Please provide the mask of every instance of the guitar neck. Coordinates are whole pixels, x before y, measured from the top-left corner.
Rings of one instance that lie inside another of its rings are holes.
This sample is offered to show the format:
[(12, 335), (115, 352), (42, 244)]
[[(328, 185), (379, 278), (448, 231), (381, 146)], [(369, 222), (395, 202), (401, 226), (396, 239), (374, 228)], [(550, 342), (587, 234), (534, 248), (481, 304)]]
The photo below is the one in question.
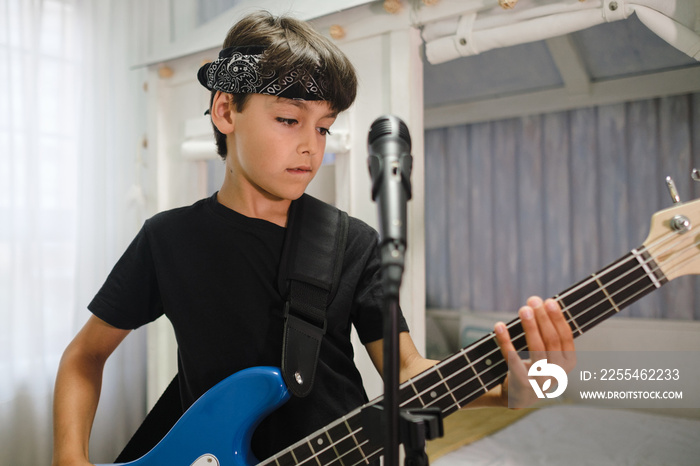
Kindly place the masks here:
[[(502, 382), (507, 373), (507, 364), (500, 351), (493, 331), (479, 340), (402, 385), (400, 401), (410, 407), (438, 406), (446, 416), (463, 407)], [(626, 255), (552, 298), (558, 302), (576, 338), (598, 324), (667, 282), (665, 277), (648, 254), (635, 249)], [(528, 351), (521, 320), (517, 317), (506, 325), (516, 351)]]
[[(445, 416), (455, 412), (502, 382), (506, 378), (508, 367), (495, 340), (495, 334), (491, 332), (476, 342), (401, 385), (399, 389), (399, 405), (403, 408), (439, 407)], [(596, 325), (667, 282), (666, 277), (644, 248), (638, 248), (554, 297), (558, 302), (576, 338)], [(294, 464), (349, 465), (364, 464), (381, 455), (383, 448), (380, 440), (369, 439), (362, 425), (361, 407), (310, 436), (262, 463), (266, 465), (281, 465)], [(508, 323), (507, 327), (516, 350), (527, 351), (524, 332), (520, 320), (516, 318)], [(380, 397), (367, 404), (371, 405), (383, 401)]]

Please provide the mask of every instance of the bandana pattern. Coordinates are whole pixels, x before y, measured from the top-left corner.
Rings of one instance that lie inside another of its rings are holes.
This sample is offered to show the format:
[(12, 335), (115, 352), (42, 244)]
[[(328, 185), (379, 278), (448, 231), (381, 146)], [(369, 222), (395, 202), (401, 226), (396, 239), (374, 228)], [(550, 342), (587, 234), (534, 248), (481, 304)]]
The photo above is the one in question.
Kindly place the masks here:
[(258, 47), (249, 47), (245, 48), (235, 47), (222, 50), (216, 60), (201, 67), (198, 73), (198, 79), (203, 86), (210, 90), (216, 90), (232, 94), (245, 93), (255, 93), (304, 100), (326, 100), (325, 96), (327, 85), (319, 68), (315, 69), (311, 74), (297, 69), (281, 77), (276, 72), (262, 73), (260, 63), (263, 57), (262, 49)]

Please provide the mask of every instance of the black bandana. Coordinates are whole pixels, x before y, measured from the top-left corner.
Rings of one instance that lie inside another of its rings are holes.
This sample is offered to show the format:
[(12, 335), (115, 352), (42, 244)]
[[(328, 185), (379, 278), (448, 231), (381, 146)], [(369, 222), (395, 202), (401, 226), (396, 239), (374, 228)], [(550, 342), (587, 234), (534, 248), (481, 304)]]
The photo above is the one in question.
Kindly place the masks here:
[(326, 100), (327, 84), (318, 67), (313, 73), (297, 70), (292, 71), (281, 77), (276, 72), (262, 73), (260, 65), (265, 47), (257, 46), (233, 47), (223, 49), (220, 53), (218, 59), (201, 67), (198, 72), (198, 81), (209, 90), (216, 90), (231, 94), (246, 93), (257, 93), (294, 99), (309, 100)]

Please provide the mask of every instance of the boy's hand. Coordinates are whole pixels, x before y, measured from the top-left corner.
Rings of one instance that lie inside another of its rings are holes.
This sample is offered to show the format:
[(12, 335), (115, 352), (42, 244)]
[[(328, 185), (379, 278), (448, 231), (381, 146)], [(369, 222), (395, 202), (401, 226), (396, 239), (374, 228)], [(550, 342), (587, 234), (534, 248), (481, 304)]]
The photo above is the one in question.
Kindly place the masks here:
[(519, 314), (525, 334), (527, 346), (530, 353), (530, 359), (524, 361), (518, 357), (509, 357), (509, 352), (516, 351), (509, 334), (504, 323), (500, 322), (495, 325), (496, 338), (504, 358), (509, 364), (509, 375), (504, 382), (501, 391), (501, 403), (505, 406), (509, 406), (509, 386), (514, 399), (510, 399), (510, 406), (521, 407), (526, 407), (537, 401), (538, 399), (528, 380), (528, 371), (534, 362), (544, 358), (548, 358), (548, 362), (556, 364), (563, 368), (567, 373), (573, 369), (576, 363), (575, 349), (572, 332), (557, 302), (551, 298), (543, 302), (539, 297), (531, 297), (523, 307), (519, 310)]

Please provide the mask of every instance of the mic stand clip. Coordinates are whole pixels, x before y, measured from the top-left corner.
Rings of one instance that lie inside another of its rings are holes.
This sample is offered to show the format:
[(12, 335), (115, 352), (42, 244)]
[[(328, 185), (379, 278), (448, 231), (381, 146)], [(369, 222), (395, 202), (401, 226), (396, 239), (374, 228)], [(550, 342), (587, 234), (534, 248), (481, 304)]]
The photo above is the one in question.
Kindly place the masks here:
[[(425, 441), (444, 436), (443, 416), (439, 407), (426, 407), (424, 408), (409, 408), (401, 409), (399, 413), (399, 427), (400, 441), (404, 446), (405, 458), (404, 462), (405, 466), (429, 466), (429, 461), (425, 449)], [(386, 431), (384, 410), (382, 405), (378, 403), (364, 407), (362, 413), (363, 428), (367, 430), (369, 438), (374, 443), (383, 438)]]

